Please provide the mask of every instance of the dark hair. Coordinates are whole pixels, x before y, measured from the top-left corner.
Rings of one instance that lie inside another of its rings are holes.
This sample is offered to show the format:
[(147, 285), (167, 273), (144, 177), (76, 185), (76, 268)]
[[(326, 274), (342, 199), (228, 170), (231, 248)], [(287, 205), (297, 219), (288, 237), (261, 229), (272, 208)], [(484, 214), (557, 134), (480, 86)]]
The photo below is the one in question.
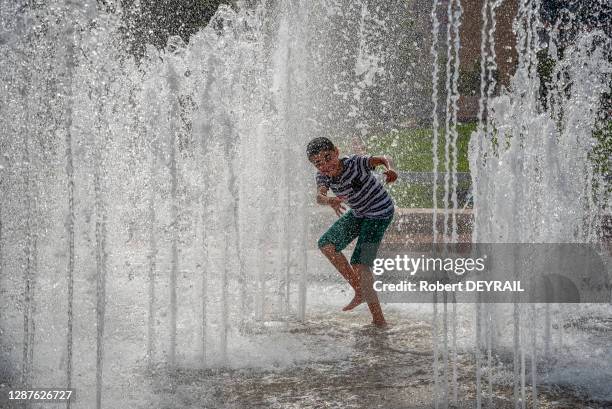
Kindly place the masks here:
[(334, 150), (335, 146), (331, 140), (325, 137), (318, 137), (313, 139), (309, 142), (307, 146), (306, 151), (308, 158), (310, 158), (315, 155), (323, 151), (327, 151)]

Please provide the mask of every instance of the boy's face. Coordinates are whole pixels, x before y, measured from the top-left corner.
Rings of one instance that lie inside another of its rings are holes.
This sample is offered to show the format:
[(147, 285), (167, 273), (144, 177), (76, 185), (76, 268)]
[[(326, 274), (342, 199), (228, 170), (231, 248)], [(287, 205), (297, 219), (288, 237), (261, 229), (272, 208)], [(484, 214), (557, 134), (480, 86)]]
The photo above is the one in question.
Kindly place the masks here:
[(333, 150), (328, 150), (322, 151), (310, 157), (309, 159), (314, 166), (323, 174), (330, 177), (337, 176), (341, 171), (341, 163), (339, 159), (339, 151), (337, 147)]

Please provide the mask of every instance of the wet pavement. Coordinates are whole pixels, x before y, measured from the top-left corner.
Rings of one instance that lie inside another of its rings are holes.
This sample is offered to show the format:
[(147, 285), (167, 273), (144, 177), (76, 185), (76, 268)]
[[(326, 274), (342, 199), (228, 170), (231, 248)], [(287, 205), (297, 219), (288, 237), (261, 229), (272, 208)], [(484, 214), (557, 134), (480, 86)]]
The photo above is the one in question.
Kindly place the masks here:
[[(432, 329), (429, 322), (410, 319), (397, 313), (387, 315), (392, 324), (388, 330), (380, 330), (365, 324), (367, 313), (358, 314), (322, 313), (303, 323), (291, 323), (271, 329), (294, 335), (301, 335), (310, 348), (325, 348), (321, 343), (337, 342), (349, 351), (346, 357), (323, 359), (276, 369), (214, 369), (204, 370), (179, 368), (173, 369), (161, 366), (144, 370), (151, 380), (154, 393), (149, 407), (162, 409), (189, 408), (379, 408), (393, 409), (434, 408), (433, 354), (431, 340)], [(457, 401), (453, 400), (452, 376), (449, 376), (449, 408), (475, 408), (475, 374), (473, 353), (458, 350), (457, 367)], [(612, 407), (604, 402), (589, 402), (581, 398), (578, 391), (559, 387), (539, 386), (539, 408), (597, 408)], [(503, 359), (496, 361), (495, 371), (500, 384), (494, 384), (492, 402), (494, 408), (514, 408), (512, 386), (502, 381), (510, 371)], [(271, 330), (266, 327), (250, 328), (250, 337)], [(444, 407), (442, 375), (440, 379), (439, 407)], [(531, 405), (530, 388), (527, 388), (527, 408)], [(485, 394), (482, 407), (488, 407), (489, 399)], [(440, 374), (443, 368), (443, 357), (440, 351)], [(452, 363), (448, 371), (452, 375)]]

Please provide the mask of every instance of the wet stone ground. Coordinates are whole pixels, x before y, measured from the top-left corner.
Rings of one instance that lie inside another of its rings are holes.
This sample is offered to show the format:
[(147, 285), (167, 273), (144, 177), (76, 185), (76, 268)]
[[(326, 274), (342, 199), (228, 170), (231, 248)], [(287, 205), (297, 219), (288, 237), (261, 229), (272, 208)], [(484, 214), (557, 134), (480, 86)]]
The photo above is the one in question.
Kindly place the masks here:
[[(295, 323), (273, 330), (302, 335), (312, 348), (325, 347), (321, 343), (336, 342), (351, 351), (344, 357), (305, 362), (282, 369), (214, 369), (203, 370), (179, 368), (157, 367), (143, 369), (145, 377), (149, 379), (153, 391), (148, 408), (170, 409), (215, 408), (377, 408), (393, 409), (433, 408), (433, 353), (431, 343), (432, 328), (429, 322), (405, 320), (398, 316), (389, 317), (395, 324), (383, 331), (355, 322), (355, 316), (350, 314), (323, 314), (303, 323)], [(589, 402), (580, 397), (580, 393), (566, 388), (541, 385), (538, 390), (539, 408), (604, 408), (612, 406), (603, 402)], [(458, 401), (452, 401), (452, 386), (449, 397), (451, 408), (475, 408), (475, 372), (472, 352), (459, 351), (457, 368), (458, 390)], [(492, 398), (483, 395), (483, 407), (514, 408), (512, 385), (495, 384)], [(502, 356), (496, 364), (496, 370), (510, 373), (511, 365)], [(527, 387), (527, 407), (531, 407), (530, 389)], [(254, 328), (253, 332), (270, 330), (263, 328)]]

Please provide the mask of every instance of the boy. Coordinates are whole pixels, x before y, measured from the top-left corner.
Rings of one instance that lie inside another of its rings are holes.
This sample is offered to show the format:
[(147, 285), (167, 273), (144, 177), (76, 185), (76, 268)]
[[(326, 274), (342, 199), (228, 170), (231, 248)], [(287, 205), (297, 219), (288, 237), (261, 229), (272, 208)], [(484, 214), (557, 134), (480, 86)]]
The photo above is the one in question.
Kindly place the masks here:
[[(385, 327), (386, 323), (377, 297), (372, 289), (373, 279), (369, 267), (373, 263), (378, 247), (386, 229), (392, 220), (394, 209), (393, 201), (381, 183), (371, 173), (379, 165), (385, 166), (386, 183), (391, 183), (397, 179), (397, 175), (385, 157), (352, 155), (348, 157), (339, 158), (339, 151), (329, 139), (322, 137), (312, 139), (307, 146), (307, 155), (309, 160), (318, 170), (316, 178), (317, 186), (317, 203), (332, 206), (339, 218), (318, 241), (318, 247), (356, 292), (353, 298), (342, 310), (350, 311), (366, 299), (373, 318), (373, 324), (379, 327)], [(351, 258), (350, 264), (341, 252), (354, 238), (358, 238), (356, 246)], [(326, 194), (330, 188), (336, 197), (330, 197)], [(344, 202), (352, 209), (343, 213), (346, 209)]]

